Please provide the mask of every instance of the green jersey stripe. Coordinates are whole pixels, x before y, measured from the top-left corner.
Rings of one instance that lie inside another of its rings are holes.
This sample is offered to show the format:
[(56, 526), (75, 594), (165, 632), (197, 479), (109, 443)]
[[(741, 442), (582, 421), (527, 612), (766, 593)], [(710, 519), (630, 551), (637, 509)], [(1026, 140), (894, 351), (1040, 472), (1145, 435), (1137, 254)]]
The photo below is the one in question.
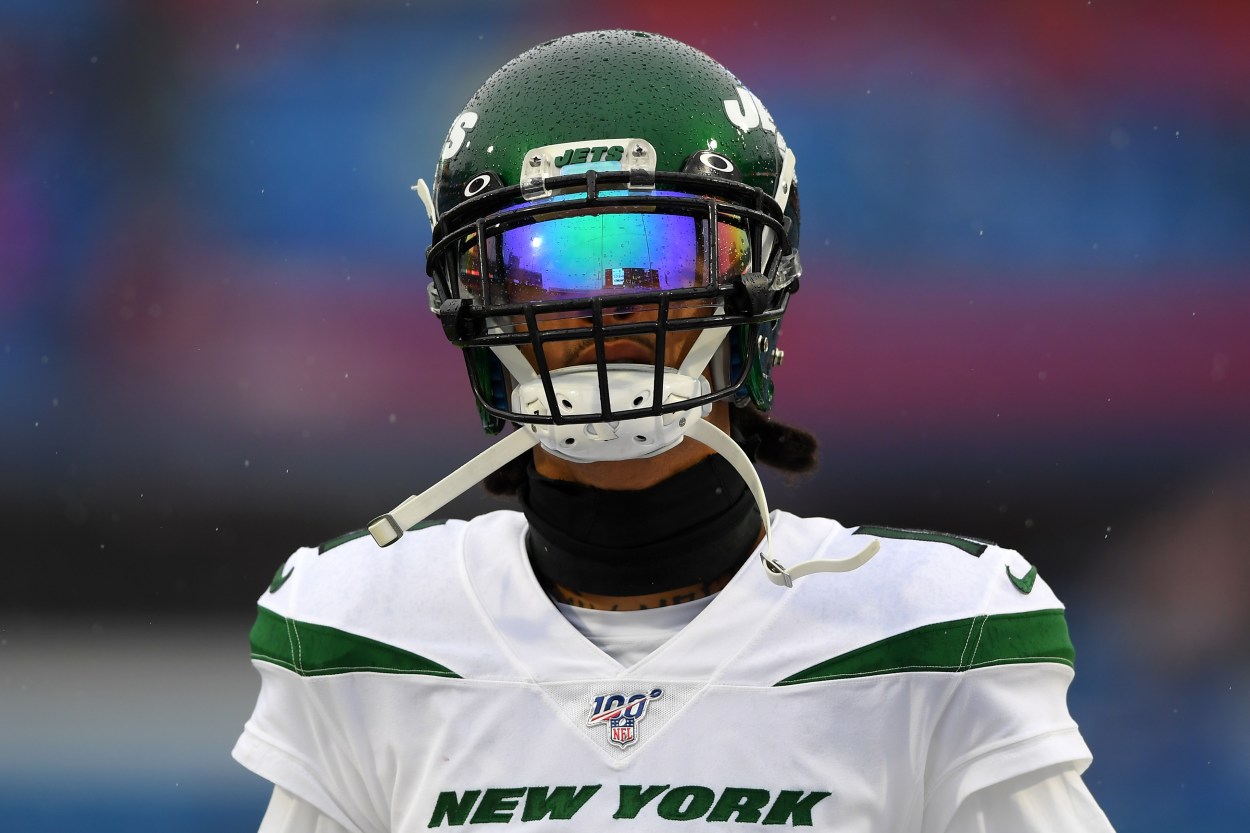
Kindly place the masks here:
[(363, 537), (369, 534), (368, 529), (359, 529), (344, 534), (329, 540), (319, 545), (318, 550), (318, 554), (323, 554), (330, 550), (349, 542)]
[(922, 530), (901, 529), (892, 527), (864, 525), (857, 528), (852, 534), (861, 534), (884, 538), (922, 541), (947, 544), (962, 550), (976, 557), (980, 556), (990, 545), (986, 542), (945, 533)]
[[(349, 532), (320, 544), (318, 548), (318, 554), (324, 554), (329, 551), (344, 544), (369, 535), (369, 529), (365, 528)], [(410, 532), (434, 526), (445, 524), (447, 519), (442, 518), (438, 519), (426, 519), (410, 527), (406, 531)]]
[(390, 645), (333, 628), (286, 618), (260, 606), (257, 619), (250, 633), (252, 658), (281, 666), (304, 676), (317, 676), (363, 672), (427, 675), (445, 677), (459, 677), (454, 672), (426, 658)]
[(778, 686), (905, 672), (962, 672), (973, 668), (1016, 663), (1051, 662), (1072, 666), (1075, 655), (1062, 610), (1055, 609), (1011, 614), (987, 615), (924, 626), (871, 644), (810, 667), (780, 681)]

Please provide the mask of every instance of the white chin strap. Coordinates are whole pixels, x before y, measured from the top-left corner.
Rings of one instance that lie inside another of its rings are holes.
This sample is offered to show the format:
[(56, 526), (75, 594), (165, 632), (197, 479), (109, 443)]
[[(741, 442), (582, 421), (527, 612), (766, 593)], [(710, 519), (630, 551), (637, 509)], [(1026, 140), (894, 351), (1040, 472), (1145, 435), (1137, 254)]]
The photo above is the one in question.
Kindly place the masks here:
[(880, 550), (880, 544), (874, 539), (856, 555), (843, 559), (814, 559), (806, 561), (787, 569), (772, 556), (771, 526), (768, 507), (762, 484), (751, 460), (736, 442), (717, 427), (703, 420), (698, 420), (687, 432), (689, 436), (717, 452), (731, 464), (747, 484), (758, 505), (764, 525), (765, 546), (760, 558), (769, 578), (773, 583), (792, 588), (794, 580), (816, 572), (848, 572), (862, 566)]
[[(744, 479), (756, 501), (764, 524), (765, 548), (760, 557), (771, 581), (791, 588), (794, 579), (819, 571), (845, 572), (863, 565), (880, 547), (874, 540), (859, 554), (843, 560), (809, 560), (787, 570), (772, 557), (769, 511), (761, 482), (750, 459), (728, 435), (704, 419), (711, 411), (710, 404), (671, 413), (600, 423), (524, 425), (459, 468), (422, 493), (409, 498), (390, 512), (373, 520), (367, 528), (378, 546), (388, 546), (444, 505), (533, 446), (540, 444), (555, 456), (578, 462), (638, 459), (660, 454), (678, 445), (687, 435), (722, 455)], [(661, 395), (664, 405), (706, 394), (711, 389), (702, 372), (729, 331), (711, 328), (703, 330), (679, 369), (665, 368)], [(602, 412), (597, 370), (593, 365), (559, 369), (550, 374), (557, 406), (563, 416)], [(607, 369), (609, 401), (613, 412), (651, 407), (655, 372), (653, 365), (613, 364)], [(546, 416), (551, 414), (543, 383), (515, 346), (492, 348), (518, 383), (512, 394), (513, 410), (519, 413)]]

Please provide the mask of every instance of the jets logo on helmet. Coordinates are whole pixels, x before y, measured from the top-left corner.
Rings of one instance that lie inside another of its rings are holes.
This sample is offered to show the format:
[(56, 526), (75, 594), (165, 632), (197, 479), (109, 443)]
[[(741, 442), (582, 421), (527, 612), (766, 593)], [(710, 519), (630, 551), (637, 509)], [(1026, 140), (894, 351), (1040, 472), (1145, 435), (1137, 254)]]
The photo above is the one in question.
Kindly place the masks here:
[(744, 131), (760, 127), (769, 132), (776, 132), (776, 127), (763, 103), (752, 93), (744, 87), (738, 87), (737, 92), (737, 99), (724, 100), (725, 112), (731, 122)]
[(467, 137), (467, 132), (473, 129), (478, 119), (478, 113), (467, 111), (457, 117), (450, 130), (441, 154), (442, 160), (447, 160), (455, 156), (463, 146)]

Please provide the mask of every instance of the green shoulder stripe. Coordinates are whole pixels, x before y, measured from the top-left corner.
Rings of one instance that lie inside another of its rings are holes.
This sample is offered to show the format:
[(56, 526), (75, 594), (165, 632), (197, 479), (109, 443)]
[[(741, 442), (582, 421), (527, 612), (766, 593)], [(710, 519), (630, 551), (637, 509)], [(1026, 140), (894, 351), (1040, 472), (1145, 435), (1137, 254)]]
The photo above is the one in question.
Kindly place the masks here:
[[(319, 545), (318, 550), (319, 555), (344, 544), (365, 536), (369, 534), (368, 528), (364, 528), (349, 532), (329, 540)], [(446, 523), (447, 519), (427, 519), (416, 524), (405, 531), (410, 532)]]
[(351, 541), (365, 536), (369, 534), (368, 529), (358, 529), (333, 538), (319, 545), (318, 550), (318, 554), (323, 554), (328, 551)]
[(253, 658), (278, 665), (304, 676), (319, 676), (357, 672), (367, 672), (426, 675), (456, 678), (457, 674), (438, 664), (418, 655), (387, 644), (333, 628), (289, 619), (261, 607), (250, 635)]
[(865, 525), (857, 528), (853, 534), (861, 534), (884, 538), (914, 540), (948, 544), (964, 551), (977, 558), (990, 546), (987, 542), (949, 534), (924, 530), (912, 530), (889, 527)]
[(1075, 655), (1062, 610), (1054, 609), (1010, 614), (987, 615), (929, 625), (890, 637), (812, 666), (779, 682), (779, 686), (903, 672), (962, 672), (973, 668), (1018, 663), (1052, 662), (1072, 666)]

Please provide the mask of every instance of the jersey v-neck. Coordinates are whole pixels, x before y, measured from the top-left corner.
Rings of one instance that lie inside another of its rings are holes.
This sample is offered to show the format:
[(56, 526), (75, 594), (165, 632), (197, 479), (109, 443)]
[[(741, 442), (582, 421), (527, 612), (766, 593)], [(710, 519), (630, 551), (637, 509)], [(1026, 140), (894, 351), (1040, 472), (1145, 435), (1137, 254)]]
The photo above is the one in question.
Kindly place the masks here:
[[(759, 563), (758, 550), (701, 613), (658, 648), (627, 668), (589, 641), (556, 607), (539, 583), (530, 566), (524, 541), (527, 526), (521, 513), (500, 512), (474, 519), (463, 541), (465, 578), (497, 641), (525, 677), (539, 683), (635, 677), (711, 681), (752, 638), (785, 596), (787, 589), (771, 584)], [(775, 513), (774, 547), (785, 546), (786, 528), (785, 513)]]
[(652, 653), (687, 626), (710, 604), (717, 594), (714, 593), (695, 600), (648, 609), (623, 611), (590, 609), (555, 601), (556, 608), (584, 637), (623, 666), (633, 665)]

